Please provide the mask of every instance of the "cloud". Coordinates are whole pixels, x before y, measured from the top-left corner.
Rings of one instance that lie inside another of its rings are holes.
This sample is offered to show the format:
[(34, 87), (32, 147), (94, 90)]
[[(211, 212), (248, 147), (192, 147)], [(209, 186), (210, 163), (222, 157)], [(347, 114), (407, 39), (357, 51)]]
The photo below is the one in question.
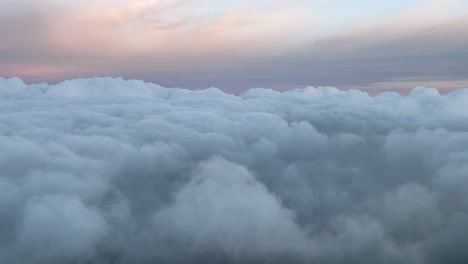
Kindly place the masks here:
[[(21, 220), (17, 226), (18, 232), (16, 239), (19, 247), (18, 251), (23, 254), (23, 258), (33, 262), (37, 259), (42, 261), (50, 259), (54, 260), (62, 258), (74, 258), (91, 254), (98, 241), (103, 238), (105, 231), (105, 223), (99, 214), (91, 209), (85, 206), (79, 198), (73, 196), (69, 197), (66, 195), (45, 195), (36, 199), (32, 197), (28, 201), (25, 206)], [(60, 183), (61, 179), (55, 179)], [(47, 188), (45, 186), (37, 188)]]
[(48, 5), (33, 3), (9, 3), (0, 3), (4, 8), (1, 20), (0, 33), (6, 40), (0, 46), (1, 56), (9, 56), (9, 60), (3, 63), (54, 67), (67, 66), (77, 74), (90, 74), (89, 66), (93, 67), (92, 73), (106, 74), (109, 70), (115, 73), (116, 69), (108, 69), (122, 63), (123, 68), (131, 72), (134, 67), (169, 72), (186, 69), (194, 65), (200, 65), (201, 56), (205, 62), (219, 63), (228, 58), (247, 58), (278, 49), (280, 45), (268, 45), (272, 43), (285, 43), (284, 39), (300, 32), (303, 27), (313, 24), (315, 20), (309, 18), (310, 13), (297, 5), (290, 6), (278, 5), (276, 0), (269, 4), (250, 4), (243, 2), (233, 5), (221, 5), (209, 0), (195, 3), (188, 1), (126, 1), (120, 4), (103, 1), (71, 1), (66, 4), (48, 0)]
[[(200, 164), (190, 182), (175, 194), (174, 203), (156, 213), (153, 220), (156, 227), (156, 232), (166, 240), (171, 241), (175, 237), (181, 237), (180, 241), (173, 241), (180, 249), (185, 248), (188, 253), (196, 256), (202, 252), (218, 251), (223, 253), (227, 259), (236, 259), (251, 258), (256, 259), (269, 258), (273, 255), (289, 254), (293, 257), (301, 257), (314, 248), (308, 247), (306, 237), (294, 221), (294, 213), (283, 207), (277, 197), (268, 191), (264, 185), (256, 180), (253, 175), (243, 167), (219, 157), (213, 157)], [(178, 253), (183, 254), (185, 250)]]
[(281, 93), (266, 89), (252, 89), (239, 96), (227, 94), (215, 88), (194, 91), (163, 87), (143, 81), (102, 78), (71, 80), (54, 85), (42, 84), (26, 85), (20, 78), (0, 79), (0, 231), (0, 263), (220, 263), (434, 263), (465, 263), (468, 258), (464, 247), (468, 213), (467, 185), (468, 133), (467, 117), (468, 90), (456, 90), (444, 96), (435, 89), (417, 87), (407, 97), (394, 93), (383, 93), (374, 97), (357, 90), (342, 91), (335, 88), (304, 88)]
[(101, 76), (121, 76), (155, 82), (171, 87), (204, 88), (215, 86), (238, 95), (251, 87), (267, 87), (283, 90), (312, 85), (334, 86), (345, 89), (358, 87), (369, 90), (401, 90), (402, 84), (374, 85), (388, 82), (393, 79), (421, 77), (417, 85), (433, 86), (425, 79), (432, 77), (444, 79), (451, 88), (460, 88), (457, 82), (466, 80), (467, 38), (462, 32), (468, 23), (463, 1), (425, 1), (419, 4), (411, 1), (381, 5), (360, 1), (344, 4), (338, 1), (246, 1), (222, 2), (209, 0), (195, 1), (58, 1), (35, 2), (7, 0), (0, 2), (0, 34), (3, 40), (0, 44), (0, 76), (9, 77), (19, 76), (29, 83), (45, 81), (54, 83), (73, 78)]

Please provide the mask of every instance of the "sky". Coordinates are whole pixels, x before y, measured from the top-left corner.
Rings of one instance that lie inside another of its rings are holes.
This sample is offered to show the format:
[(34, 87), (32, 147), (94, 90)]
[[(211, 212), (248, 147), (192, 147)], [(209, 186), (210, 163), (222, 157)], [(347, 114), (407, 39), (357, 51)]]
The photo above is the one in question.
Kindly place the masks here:
[(390, 90), (406, 93), (416, 86), (435, 87), (447, 92), (454, 89), (468, 87), (468, 34), (464, 34), (468, 23), (468, 0), (404, 0), (381, 1), (359, 0), (352, 1), (324, 0), (237, 0), (216, 1), (212, 0), (183, 1), (175, 0), (119, 1), (101, 0), (44, 0), (38, 1), (14, 0), (0, 0), (0, 77), (18, 76), (28, 83), (46, 82), (55, 83), (69, 79), (99, 76), (122, 77), (126, 79), (139, 79), (169, 87), (182, 87), (192, 89), (216, 87), (230, 93), (240, 93), (250, 88), (261, 87), (283, 90), (311, 86), (332, 86), (342, 89), (359, 89), (373, 93)]
[(262, 263), (321, 264), (362, 263), (389, 264), (468, 264), (468, 77), (468, 0), (389, 0), (385, 1), (345, 0), (156, 1), (88, 0), (0, 0), (0, 263), (72, 264), (83, 263), (251, 264)]

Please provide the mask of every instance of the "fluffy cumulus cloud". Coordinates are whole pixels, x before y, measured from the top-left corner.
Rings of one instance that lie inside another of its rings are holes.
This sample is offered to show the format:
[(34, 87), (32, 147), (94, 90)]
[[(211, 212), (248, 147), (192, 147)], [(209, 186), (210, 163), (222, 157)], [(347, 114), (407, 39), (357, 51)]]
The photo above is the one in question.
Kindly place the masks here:
[(282, 93), (264, 89), (252, 89), (239, 96), (230, 95), (214, 88), (196, 91), (164, 88), (150, 83), (104, 78), (72, 80), (55, 85), (40, 84), (26, 85), (18, 78), (0, 80), (0, 263), (120, 263), (319, 263), (324, 264), (347, 263), (466, 263), (468, 258), (466, 250), (468, 223), (468, 90), (459, 90), (441, 96), (436, 89), (417, 87), (407, 96), (387, 92), (373, 97), (357, 90), (341, 91), (334, 88), (303, 88)]

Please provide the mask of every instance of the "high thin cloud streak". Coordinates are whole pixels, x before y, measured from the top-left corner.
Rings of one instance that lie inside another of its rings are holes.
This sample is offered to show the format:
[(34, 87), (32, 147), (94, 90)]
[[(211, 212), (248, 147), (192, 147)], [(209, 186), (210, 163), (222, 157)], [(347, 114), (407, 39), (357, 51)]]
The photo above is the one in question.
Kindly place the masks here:
[(213, 88), (195, 91), (165, 88), (149, 83), (106, 78), (72, 80), (54, 85), (26, 85), (19, 79), (0, 79), (0, 263), (70, 264), (75, 263), (310, 263), (397, 263), (444, 264), (467, 263), (468, 197), (468, 90), (457, 90), (443, 96), (435, 89), (417, 87), (407, 97), (394, 93), (384, 93), (374, 97), (357, 90), (341, 91), (334, 88), (303, 88), (282, 93), (266, 89), (252, 89), (237, 97)]
[(75, 0), (63, 1), (49, 0), (43, 1), (5, 0), (0, 2), (0, 77), (20, 76), (28, 82), (56, 82), (71, 78), (101, 76), (121, 76), (125, 78), (137, 78), (173, 86), (192, 88), (220, 87), (224, 90), (238, 94), (250, 87), (268, 87), (283, 89), (316, 85), (332, 85), (342, 88), (358, 88), (378, 91), (383, 87), (412, 89), (393, 80), (405, 78), (415, 79), (419, 85), (431, 85), (429, 78), (437, 78), (436, 88), (465, 88), (459, 83), (468, 81), (468, 39), (464, 33), (467, 26), (468, 4), (460, 0), (395, 1), (384, 3), (361, 0), (350, 2), (322, 0), (306, 1), (287, 1), (283, 0), (265, 1), (178, 1), (174, 0), (150, 1), (105, 1)]

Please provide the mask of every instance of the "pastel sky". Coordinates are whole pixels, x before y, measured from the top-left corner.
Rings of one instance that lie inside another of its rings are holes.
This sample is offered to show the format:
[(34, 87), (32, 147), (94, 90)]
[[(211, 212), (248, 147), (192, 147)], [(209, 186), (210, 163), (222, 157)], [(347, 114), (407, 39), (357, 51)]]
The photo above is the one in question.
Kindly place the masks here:
[(309, 86), (333, 86), (343, 89), (356, 88), (373, 92), (395, 90), (404, 93), (415, 86), (422, 85), (448, 90), (468, 87), (468, 0), (392, 0), (384, 1), (362, 0), (218, 0), (149, 0), (145, 1), (103, 0), (0, 0), (0, 77), (18, 76), (29, 82), (46, 82), (53, 83), (72, 78), (103, 76), (122, 77), (128, 79), (141, 79), (165, 86), (196, 89), (214, 86), (233, 93), (239, 93), (249, 88), (262, 87), (280, 90)]

